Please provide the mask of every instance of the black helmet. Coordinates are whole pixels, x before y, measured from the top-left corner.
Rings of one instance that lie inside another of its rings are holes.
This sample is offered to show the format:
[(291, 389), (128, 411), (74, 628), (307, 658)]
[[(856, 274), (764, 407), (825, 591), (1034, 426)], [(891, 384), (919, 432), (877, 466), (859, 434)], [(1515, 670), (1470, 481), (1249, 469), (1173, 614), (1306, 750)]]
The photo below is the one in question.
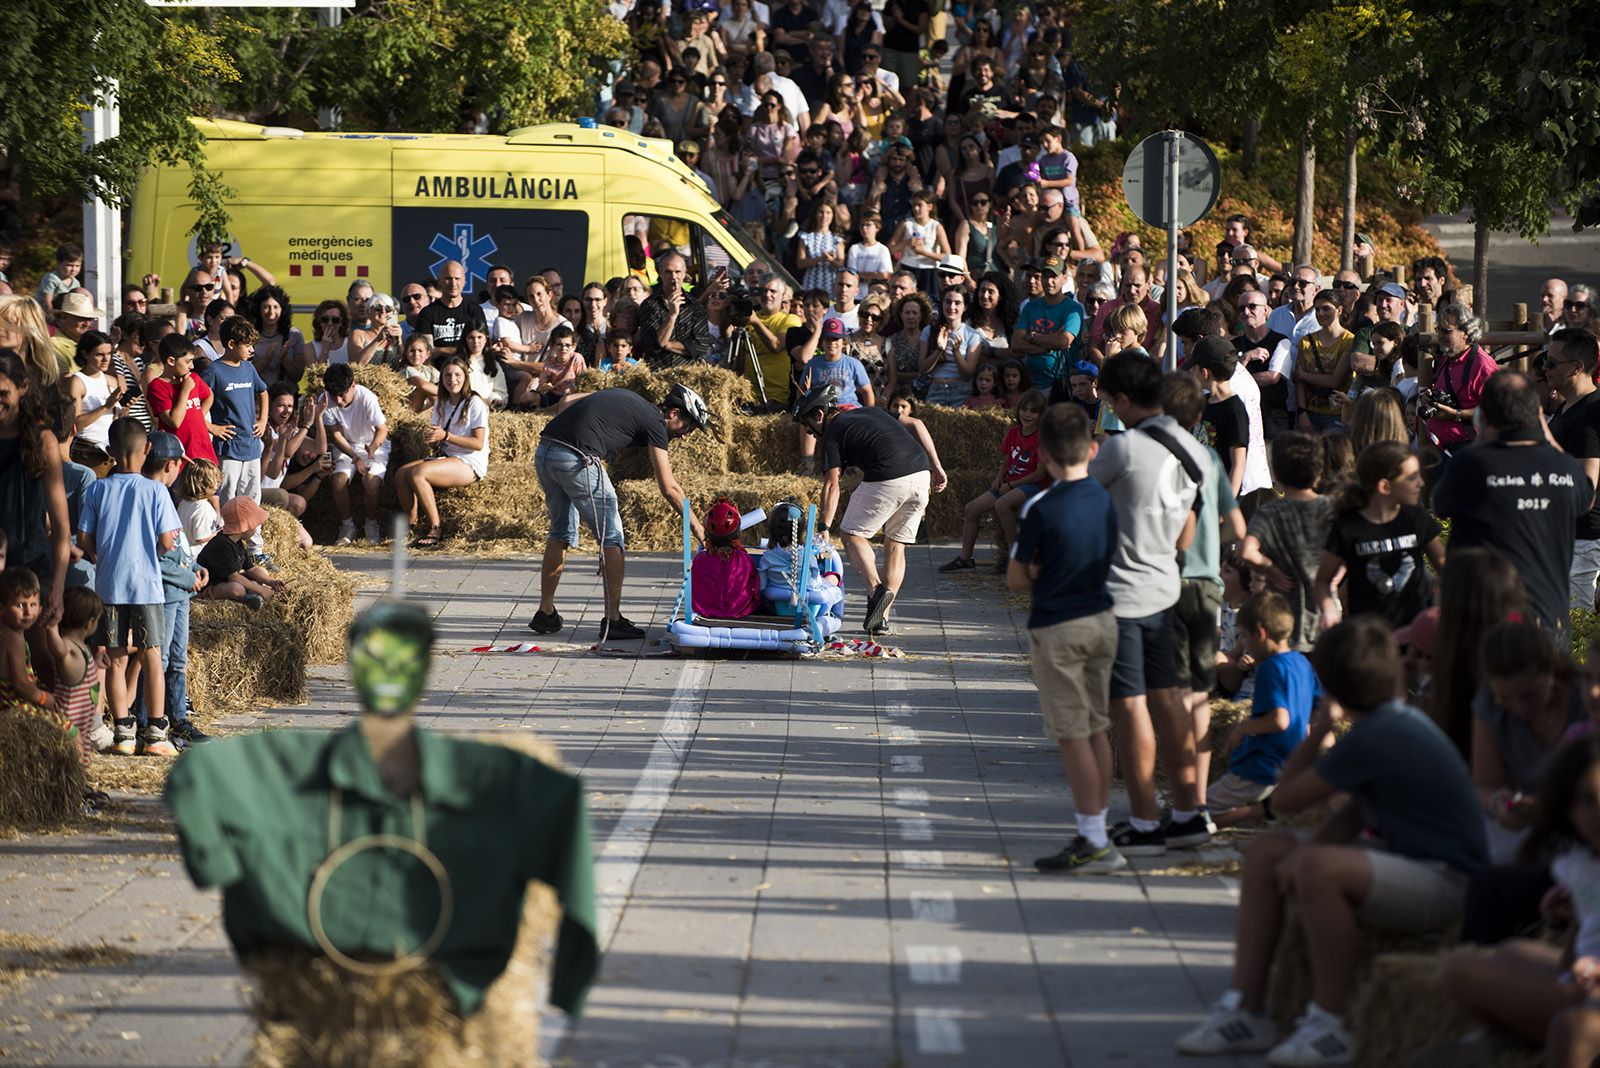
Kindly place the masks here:
[(796, 400), (791, 413), (796, 422), (803, 423), (811, 412), (819, 410), (826, 412), (836, 407), (839, 396), (838, 386), (831, 381), (815, 385)]
[(663, 408), (675, 408), (681, 411), (696, 428), (703, 431), (707, 429), (710, 423), (710, 412), (705, 402), (696, 391), (680, 383), (674, 383), (662, 403)]

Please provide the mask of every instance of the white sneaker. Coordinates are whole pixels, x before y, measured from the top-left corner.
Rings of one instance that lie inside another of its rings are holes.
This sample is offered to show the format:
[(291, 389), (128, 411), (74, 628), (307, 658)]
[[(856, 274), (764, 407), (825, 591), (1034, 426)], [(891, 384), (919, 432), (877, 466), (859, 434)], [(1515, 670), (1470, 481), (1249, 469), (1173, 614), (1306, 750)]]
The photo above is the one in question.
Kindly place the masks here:
[(378, 521), (370, 519), (365, 522), (364, 529), (365, 540), (373, 545), (379, 545), (382, 540)]
[(1239, 1006), (1240, 996), (1237, 991), (1229, 991), (1215, 1004), (1204, 1022), (1178, 1039), (1176, 1045), (1178, 1052), (1188, 1055), (1207, 1056), (1238, 1052), (1260, 1052), (1273, 1047), (1276, 1030), (1270, 1017), (1244, 1010)]
[(1268, 1052), (1266, 1062), (1276, 1068), (1322, 1068), (1326, 1066), (1347, 1066), (1354, 1062), (1355, 1038), (1341, 1021), (1313, 1004), (1297, 1022), (1295, 1030), (1282, 1042)]
[(347, 519), (341, 523), (335, 545), (340, 547), (350, 545), (355, 541), (356, 527), (353, 519)]
[(89, 731), (88, 740), (97, 753), (105, 753), (111, 750), (115, 743), (115, 734), (111, 727), (102, 720)]

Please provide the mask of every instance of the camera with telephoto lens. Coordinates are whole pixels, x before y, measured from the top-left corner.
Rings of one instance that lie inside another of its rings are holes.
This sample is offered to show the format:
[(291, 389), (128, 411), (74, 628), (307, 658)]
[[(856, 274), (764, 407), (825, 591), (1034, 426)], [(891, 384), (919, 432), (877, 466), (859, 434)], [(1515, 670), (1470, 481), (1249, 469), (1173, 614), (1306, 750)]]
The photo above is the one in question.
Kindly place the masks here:
[(736, 325), (745, 325), (754, 316), (755, 306), (754, 298), (749, 290), (742, 286), (735, 286), (728, 289), (729, 303), (729, 314), (731, 322)]
[(1441, 404), (1459, 412), (1462, 406), (1451, 390), (1446, 389), (1424, 388), (1419, 392), (1418, 407), (1419, 414), (1425, 419), (1434, 419), (1438, 417)]

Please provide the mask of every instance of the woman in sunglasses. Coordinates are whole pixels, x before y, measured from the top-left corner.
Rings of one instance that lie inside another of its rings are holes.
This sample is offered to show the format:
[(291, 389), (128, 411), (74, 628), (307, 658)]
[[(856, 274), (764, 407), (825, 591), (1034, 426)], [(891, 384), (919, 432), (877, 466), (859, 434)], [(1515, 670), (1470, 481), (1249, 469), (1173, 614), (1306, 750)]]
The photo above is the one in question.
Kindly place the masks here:
[(352, 330), (349, 347), (358, 354), (352, 362), (360, 364), (376, 364), (389, 366), (399, 371), (404, 365), (401, 353), (402, 332), (395, 299), (386, 293), (377, 293), (365, 305), (369, 328), (362, 330)]
[(865, 368), (873, 391), (881, 406), (886, 406), (888, 401), (887, 387), (889, 379), (884, 337), (881, 331), (887, 317), (887, 303), (881, 299), (870, 299), (860, 305), (858, 313), (859, 329), (847, 338), (845, 352), (859, 360)]
[(348, 333), (349, 325), (345, 303), (337, 300), (325, 300), (318, 305), (313, 315), (314, 343), (306, 348), (306, 366), (301, 370), (306, 370), (313, 366), (325, 367), (331, 363), (349, 363)]

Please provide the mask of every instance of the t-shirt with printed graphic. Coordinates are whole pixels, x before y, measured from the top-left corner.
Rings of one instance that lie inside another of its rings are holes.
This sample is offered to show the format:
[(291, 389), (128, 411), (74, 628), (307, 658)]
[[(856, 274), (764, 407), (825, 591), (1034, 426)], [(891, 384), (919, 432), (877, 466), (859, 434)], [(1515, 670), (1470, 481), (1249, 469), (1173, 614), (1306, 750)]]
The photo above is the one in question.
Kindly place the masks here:
[(487, 323), (483, 310), (477, 302), (463, 299), (457, 306), (449, 307), (441, 300), (432, 302), (417, 315), (415, 332), (431, 336), (435, 349), (442, 347), (457, 351), (465, 334), (471, 327), (487, 332)]
[[(1075, 179), (1078, 171), (1078, 160), (1070, 150), (1064, 150), (1055, 154), (1041, 154), (1037, 160), (1040, 178), (1046, 180)], [(1073, 185), (1058, 189), (1063, 195), (1067, 208), (1081, 211), (1079, 192), (1075, 180)]]
[(254, 433), (259, 412), (258, 405), (268, 387), (251, 363), (230, 364), (223, 359), (210, 364), (199, 376), (215, 395), (212, 422), (216, 425), (232, 426), (235, 432), (230, 439), (216, 438), (214, 444), (219, 459), (241, 461), (259, 460), (263, 453), (263, 443)]
[(1044, 333), (1070, 332), (1075, 339), (1069, 348), (1027, 355), (1025, 359), (1029, 374), (1034, 384), (1048, 392), (1049, 387), (1056, 379), (1063, 362), (1082, 347), (1084, 308), (1072, 295), (1064, 294), (1053, 304), (1045, 297), (1031, 298), (1023, 304), (1017, 325), (1020, 330)]
[(182, 417), (166, 423), (179, 390), (177, 384), (164, 376), (151, 382), (146, 390), (149, 407), (158, 417), (158, 424), (163, 429), (171, 429), (182, 445), (187, 459), (205, 459), (215, 463), (217, 459), (203, 410), (203, 402), (213, 394), (199, 376), (191, 372), (193, 384)]
[(1442, 528), (1426, 510), (1418, 506), (1402, 505), (1398, 516), (1385, 524), (1366, 519), (1357, 508), (1339, 513), (1330, 529), (1325, 549), (1345, 562), (1349, 616), (1368, 614), (1380, 616), (1395, 628), (1406, 625), (1429, 604), (1433, 581), (1426, 562), (1425, 546), (1441, 535)]
[[(1039, 460), (1038, 440), (1039, 436), (1037, 428), (1032, 434), (1023, 435), (1019, 426), (1014, 425), (1008, 429), (1002, 443), (1002, 452), (1005, 458), (1006, 470), (1002, 480), (1014, 486), (1027, 482), (1039, 482), (1041, 471)], [(1043, 482), (1048, 483), (1049, 479), (1045, 478)]]

